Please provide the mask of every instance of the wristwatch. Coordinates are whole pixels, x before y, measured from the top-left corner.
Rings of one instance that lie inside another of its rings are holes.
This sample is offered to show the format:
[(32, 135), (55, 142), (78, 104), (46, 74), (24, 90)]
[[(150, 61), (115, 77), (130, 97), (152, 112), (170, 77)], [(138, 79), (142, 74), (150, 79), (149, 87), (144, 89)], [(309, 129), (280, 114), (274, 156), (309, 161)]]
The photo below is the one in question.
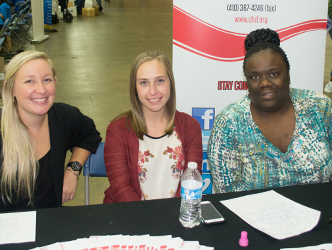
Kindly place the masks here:
[(74, 162), (70, 162), (68, 163), (66, 168), (70, 167), (73, 171), (79, 171), (79, 176), (82, 170), (82, 165), (77, 161), (72, 161)]

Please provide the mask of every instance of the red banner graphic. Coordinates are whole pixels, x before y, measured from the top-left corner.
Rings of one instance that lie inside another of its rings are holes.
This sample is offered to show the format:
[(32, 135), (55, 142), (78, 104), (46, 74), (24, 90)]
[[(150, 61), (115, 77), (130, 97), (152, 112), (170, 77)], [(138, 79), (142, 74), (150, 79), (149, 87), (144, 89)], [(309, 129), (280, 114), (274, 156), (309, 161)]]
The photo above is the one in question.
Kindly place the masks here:
[[(244, 59), (245, 52), (244, 45), (244, 41), (247, 34), (231, 32), (212, 25), (194, 16), (175, 6), (173, 6), (173, 44), (179, 47), (196, 54), (213, 60), (230, 62), (233, 61), (240, 61)], [(279, 34), (281, 42), (303, 33), (321, 29), (326, 29), (327, 25), (327, 19), (318, 19), (304, 22), (281, 29), (276, 30)]]

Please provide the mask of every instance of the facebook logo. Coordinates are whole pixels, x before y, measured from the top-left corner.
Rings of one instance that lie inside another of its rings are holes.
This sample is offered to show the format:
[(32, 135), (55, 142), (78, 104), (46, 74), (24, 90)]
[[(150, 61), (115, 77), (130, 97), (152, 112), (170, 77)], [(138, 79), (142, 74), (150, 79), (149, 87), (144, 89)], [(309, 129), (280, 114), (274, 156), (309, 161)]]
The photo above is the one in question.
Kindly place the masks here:
[(197, 119), (201, 126), (201, 129), (205, 129), (206, 130), (212, 129), (215, 115), (215, 109), (213, 108), (192, 108), (192, 116), (196, 119)]
[(211, 130), (204, 130), (200, 131), (202, 132), (202, 143), (203, 151), (207, 151), (208, 142), (211, 132)]

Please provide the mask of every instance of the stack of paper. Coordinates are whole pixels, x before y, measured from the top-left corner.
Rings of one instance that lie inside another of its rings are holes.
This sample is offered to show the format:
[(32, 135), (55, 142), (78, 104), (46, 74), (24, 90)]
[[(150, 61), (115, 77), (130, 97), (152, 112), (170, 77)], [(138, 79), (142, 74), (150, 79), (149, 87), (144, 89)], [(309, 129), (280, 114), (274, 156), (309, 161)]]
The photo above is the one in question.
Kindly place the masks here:
[(198, 241), (184, 241), (178, 237), (173, 238), (171, 235), (159, 236), (141, 235), (137, 236), (117, 235), (113, 235), (109, 236), (90, 236), (90, 238), (82, 238), (75, 240), (66, 242), (56, 243), (47, 246), (39, 247), (30, 250), (212, 250), (215, 248), (211, 247), (201, 246)]
[(242, 197), (221, 201), (220, 202), (253, 227), (279, 240), (298, 235), (311, 230), (318, 224), (321, 212), (307, 207), (293, 201), (281, 195), (274, 191), (261, 192), (263, 193), (247, 195)]

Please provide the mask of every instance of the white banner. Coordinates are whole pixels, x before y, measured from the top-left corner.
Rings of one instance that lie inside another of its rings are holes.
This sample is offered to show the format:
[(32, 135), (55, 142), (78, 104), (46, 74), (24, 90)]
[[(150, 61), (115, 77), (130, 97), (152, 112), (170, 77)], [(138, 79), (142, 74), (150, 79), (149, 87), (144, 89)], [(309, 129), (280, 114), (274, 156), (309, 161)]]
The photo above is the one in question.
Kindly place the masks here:
[[(327, 18), (327, 0), (311, 0), (304, 1), (296, 0), (199, 0), (173, 0), (173, 68), (176, 82), (177, 102), (177, 109), (192, 115), (201, 123), (203, 137), (203, 148), (205, 152), (208, 139), (215, 115), (229, 104), (244, 96), (247, 92), (247, 85), (243, 74), (244, 40), (247, 34), (254, 30), (261, 28), (269, 28), (278, 32), (281, 40), (281, 46), (288, 56), (290, 67), (291, 87), (313, 90), (322, 93), (323, 89), (324, 66)], [(205, 187), (209, 181), (209, 169), (204, 157), (203, 172), (205, 177)], [(205, 193), (210, 193), (210, 186)]]

